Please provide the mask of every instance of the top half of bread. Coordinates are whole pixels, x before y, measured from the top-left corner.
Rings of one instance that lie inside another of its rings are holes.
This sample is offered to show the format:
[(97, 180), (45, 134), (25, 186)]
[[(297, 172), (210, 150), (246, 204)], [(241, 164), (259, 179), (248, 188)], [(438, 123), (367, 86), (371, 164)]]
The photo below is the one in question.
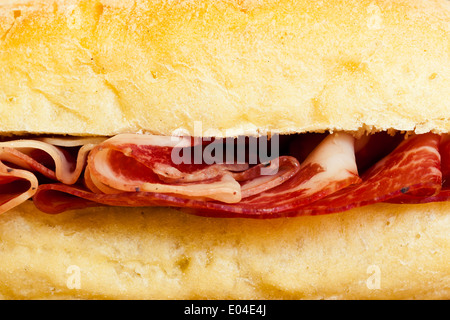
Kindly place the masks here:
[(450, 2), (446, 0), (330, 0), (326, 1), (292, 0), (155, 0), (151, 1), (137, 0), (5, 0), (0, 5), (0, 133), (48, 133), (82, 135), (112, 135), (124, 132), (144, 132), (167, 135), (182, 127), (195, 136), (194, 127), (200, 123), (203, 135), (251, 135), (269, 132), (289, 133), (310, 131), (341, 130), (360, 132), (394, 129), (421, 132), (450, 132)]

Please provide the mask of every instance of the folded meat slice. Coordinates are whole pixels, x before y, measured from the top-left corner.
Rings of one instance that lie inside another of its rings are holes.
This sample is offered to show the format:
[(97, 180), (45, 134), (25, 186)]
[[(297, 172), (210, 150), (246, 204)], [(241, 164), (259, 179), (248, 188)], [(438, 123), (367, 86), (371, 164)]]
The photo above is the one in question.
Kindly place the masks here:
[[(124, 206), (172, 206), (194, 214), (218, 217), (275, 218), (280, 217), (335, 213), (383, 201), (395, 202), (412, 201), (438, 201), (449, 196), (446, 189), (442, 190), (441, 153), (450, 151), (450, 143), (433, 133), (410, 136), (397, 145), (393, 151), (358, 175), (355, 159), (355, 139), (345, 132), (326, 135), (301, 164), (289, 156), (281, 156), (270, 163), (251, 166), (246, 164), (232, 165), (219, 164), (209, 165), (173, 164), (170, 160), (171, 153), (177, 145), (168, 137), (125, 135), (107, 140), (92, 149), (85, 173), (85, 185), (70, 185), (59, 183), (40, 185), (34, 197), (35, 205), (44, 212), (57, 213), (72, 209), (101, 205)], [(221, 183), (225, 176), (232, 181), (225, 193), (213, 183)], [(266, 176), (260, 173), (266, 165), (276, 167), (275, 174)], [(442, 166), (448, 179), (449, 156), (445, 154)], [(193, 147), (192, 139), (184, 139), (181, 147)], [(234, 202), (232, 191), (240, 190), (240, 201)]]
[(388, 200), (388, 202), (393, 203), (413, 204), (435, 202), (450, 201), (450, 134), (445, 134), (441, 136), (439, 147), (439, 151), (441, 158), (440, 165), (440, 169), (442, 176), (442, 182), (441, 186), (437, 186), (433, 191), (432, 186), (430, 192), (426, 193), (406, 193), (394, 198)]
[(189, 211), (203, 215), (215, 214), (222, 216), (240, 216), (260, 218), (266, 218), (283, 216), (285, 213), (310, 204), (337, 191), (350, 185), (360, 183), (355, 158), (354, 145), (355, 141), (354, 137), (346, 133), (333, 133), (324, 138), (302, 163), (298, 172), (293, 178), (274, 188), (243, 200), (237, 205), (230, 205), (213, 202), (202, 204), (197, 203), (187, 206)]
[(83, 139), (72, 139), (69, 145), (79, 147), (75, 159), (71, 154), (60, 147), (47, 143), (52, 141), (58, 143), (58, 139), (53, 139), (49, 138), (40, 140), (36, 139), (25, 139), (1, 142), (0, 147), (0, 213), (5, 212), (15, 206), (32, 197), (35, 193), (38, 187), (38, 180), (35, 174), (39, 174), (48, 179), (62, 182), (67, 185), (75, 184), (84, 169), (88, 153), (96, 145), (92, 139), (87, 140)]
[[(200, 214), (216, 216), (233, 216), (276, 217), (286, 211), (315, 201), (351, 184), (360, 182), (354, 156), (354, 139), (351, 135), (343, 133), (335, 133), (324, 139), (300, 166), (294, 157), (282, 156), (274, 160), (269, 164), (260, 164), (241, 171), (234, 170), (228, 165), (224, 167), (185, 165), (171, 165), (177, 172), (171, 176), (177, 178), (167, 184), (167, 178), (172, 175), (167, 172), (162, 179), (158, 171), (162, 165), (167, 166), (171, 163), (169, 158), (174, 145), (169, 137), (118, 136), (98, 145), (90, 154), (87, 168), (88, 176), (86, 183), (89, 189), (60, 184), (42, 185), (34, 198), (36, 204), (43, 212), (56, 213), (74, 208), (96, 205), (145, 206), (163, 205), (177, 207)], [(232, 177), (240, 186), (241, 198), (239, 202), (224, 202), (210, 197), (214, 189), (208, 181), (217, 179), (213, 173)], [(261, 171), (266, 165), (278, 167), (272, 175), (262, 175)], [(189, 184), (179, 182), (183, 176), (189, 176)], [(207, 196), (203, 193), (194, 194), (201, 188), (208, 191)], [(205, 184), (192, 192), (192, 185)], [(186, 139), (186, 146), (191, 143)]]
[[(32, 171), (36, 171), (51, 179), (59, 181), (65, 184), (73, 184), (77, 181), (85, 166), (87, 157), (90, 151), (95, 145), (94, 143), (87, 143), (81, 146), (75, 159), (70, 154), (59, 147), (43, 141), (27, 139), (4, 142), (0, 143), (0, 148), (10, 150), (2, 155), (2, 160), (9, 162), (28, 170)], [(52, 160), (52, 168), (48, 168), (42, 164), (42, 155)], [(78, 140), (80, 144), (83, 140)]]
[(199, 200), (215, 200), (227, 203), (238, 203), (245, 197), (273, 188), (294, 176), (300, 168), (296, 159), (292, 157), (281, 157), (274, 161), (277, 168), (272, 175), (261, 176), (260, 171), (266, 166), (262, 164), (251, 167), (247, 164), (238, 164), (216, 163), (211, 165), (187, 163), (181, 163), (175, 164), (173, 160), (174, 148), (196, 147), (192, 143), (192, 139), (186, 138), (177, 142), (173, 137), (145, 135), (132, 135), (128, 134), (117, 136), (106, 141), (94, 148), (90, 153), (86, 172), (86, 184), (91, 191), (96, 193), (117, 194), (123, 192), (142, 192), (172, 194), (180, 197)]
[(316, 202), (310, 206), (301, 208), (297, 211), (290, 213), (295, 215), (304, 214), (304, 215), (323, 214), (345, 211), (357, 207), (373, 204), (379, 202), (392, 202), (401, 203), (406, 198), (425, 199), (429, 197), (435, 197), (440, 193), (442, 186), (441, 158), (439, 147), (441, 137), (437, 134), (427, 133), (429, 134), (415, 135), (410, 137), (404, 141), (391, 153), (378, 162), (362, 175), (362, 183), (350, 186)]
[[(15, 169), (5, 165), (0, 160), (0, 213), (5, 212), (22, 203), (34, 195), (38, 186), (38, 181), (35, 175), (26, 170)], [(3, 154), (1, 151), (0, 156)]]

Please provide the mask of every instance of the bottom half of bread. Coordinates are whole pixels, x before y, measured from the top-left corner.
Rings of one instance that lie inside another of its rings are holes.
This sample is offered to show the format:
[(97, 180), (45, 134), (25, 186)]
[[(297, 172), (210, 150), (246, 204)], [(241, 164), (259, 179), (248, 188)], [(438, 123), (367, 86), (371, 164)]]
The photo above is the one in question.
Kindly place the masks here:
[(0, 298), (9, 299), (291, 299), (450, 299), (450, 202), (419, 205), (401, 205), (377, 204), (337, 214), (269, 220), (225, 219), (197, 217), (167, 208), (95, 208), (69, 212), (58, 215), (46, 215), (36, 210), (30, 201), (0, 216)]

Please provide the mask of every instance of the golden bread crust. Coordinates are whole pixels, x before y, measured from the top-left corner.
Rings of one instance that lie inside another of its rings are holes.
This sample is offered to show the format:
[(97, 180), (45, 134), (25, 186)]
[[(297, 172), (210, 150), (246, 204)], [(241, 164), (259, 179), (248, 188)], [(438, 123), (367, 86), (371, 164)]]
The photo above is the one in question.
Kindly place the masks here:
[(40, 213), (30, 201), (0, 216), (0, 297), (6, 299), (48, 299), (52, 298), (109, 299), (450, 299), (450, 275), (448, 264), (450, 253), (450, 202), (421, 205), (401, 205), (379, 204), (330, 215), (269, 220), (227, 219), (197, 217), (166, 208), (99, 208), (68, 212), (54, 216)]
[(450, 129), (450, 109), (448, 103), (450, 91), (450, 3), (444, 0), (414, 0), (388, 1), (371, 0), (295, 1), (203, 1), (92, 1), (88, 0), (22, 1), (14, 0), (0, 3), (0, 132), (4, 134), (25, 132), (85, 135), (111, 135), (123, 132), (145, 132), (167, 135), (180, 128), (188, 130), (191, 135), (199, 135), (194, 129), (195, 121), (202, 121), (202, 134), (223, 136), (248, 135), (270, 132), (287, 133), (324, 130), (373, 131), (389, 129), (446, 132)]

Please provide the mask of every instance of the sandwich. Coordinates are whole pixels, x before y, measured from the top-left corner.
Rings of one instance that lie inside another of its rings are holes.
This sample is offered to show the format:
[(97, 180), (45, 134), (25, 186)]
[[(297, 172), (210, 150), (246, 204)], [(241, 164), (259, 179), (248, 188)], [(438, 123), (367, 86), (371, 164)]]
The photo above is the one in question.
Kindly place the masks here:
[(354, 0), (307, 1), (274, 0), (153, 0), (6, 0), (0, 6), (0, 299), (450, 299), (450, 2), (443, 0), (358, 1)]

